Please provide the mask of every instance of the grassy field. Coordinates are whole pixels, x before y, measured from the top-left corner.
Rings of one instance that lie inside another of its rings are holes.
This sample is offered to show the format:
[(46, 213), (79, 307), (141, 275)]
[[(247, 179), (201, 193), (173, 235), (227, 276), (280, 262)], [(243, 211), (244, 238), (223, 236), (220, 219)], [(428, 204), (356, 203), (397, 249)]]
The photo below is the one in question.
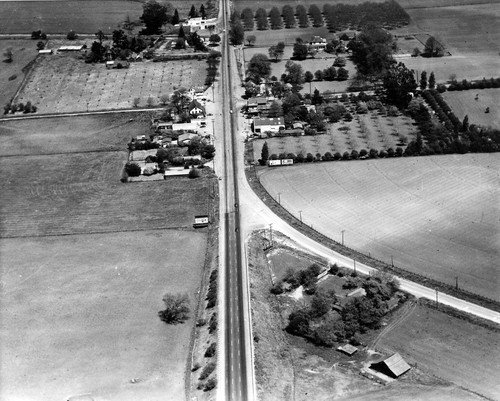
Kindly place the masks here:
[[(184, 372), (187, 361), (189, 339), (194, 319), (183, 324), (170, 326), (160, 321), (156, 313), (163, 308), (162, 298), (165, 293), (183, 291), (189, 294), (192, 309), (195, 305), (196, 290), (200, 283), (205, 250), (206, 234), (175, 230), (147, 231), (141, 232), (0, 240), (0, 251), (2, 255), (1, 350), (1, 362), (0, 375), (2, 379), (0, 398), (4, 400), (65, 400), (74, 395), (90, 394), (96, 399), (135, 401), (141, 399), (161, 399), (175, 401), (184, 398)], [(131, 379), (139, 379), (138, 383), (131, 383)]]
[[(36, 42), (31, 40), (18, 40), (2, 39), (0, 42), (0, 53), (1, 57), (0, 72), (0, 99), (1, 113), (3, 113), (3, 106), (12, 99), (16, 92), (24, 77), (23, 68), (36, 57), (37, 53), (36, 48)], [(3, 55), (8, 48), (12, 48), (13, 56), (13, 60), (10, 64), (4, 61), (5, 57)]]
[[(497, 43), (500, 39), (500, 3), (496, 1), (487, 2), (471, 1), (463, 1), (453, 2), (446, 0), (442, 2), (432, 2), (424, 1), (409, 5), (408, 12), (412, 19), (411, 24), (392, 32), (397, 34), (414, 33), (423, 33), (430, 34), (440, 39), (452, 56), (440, 58), (408, 58), (403, 61), (408, 68), (420, 71), (434, 71), (437, 81), (441, 82), (448, 81), (450, 74), (456, 74), (458, 79), (480, 79), (498, 76), (500, 65)], [(400, 5), (407, 6), (403, 1)]]
[(7, 156), (38, 155), (68, 153), (108, 151), (124, 151), (131, 138), (142, 134), (147, 135), (150, 131), (149, 126), (150, 120), (146, 113), (142, 114), (137, 113), (132, 115), (114, 114), (52, 118), (41, 119), (35, 122), (31, 120), (16, 120), (0, 122), (0, 157)]
[[(410, 119), (404, 116), (390, 117), (380, 116), (374, 113), (358, 115), (350, 122), (341, 122), (328, 124), (327, 134), (312, 136), (278, 137), (254, 140), (254, 159), (259, 160), (264, 142), (268, 143), (270, 154), (291, 153), (297, 154), (301, 153), (305, 156), (308, 153), (324, 155), (327, 151), (333, 153), (339, 152), (342, 154), (347, 151), (366, 149), (367, 150), (374, 149), (381, 150), (391, 148), (395, 149), (399, 146), (406, 148), (400, 142), (400, 137), (406, 137), (408, 141), (412, 140), (416, 135)], [(349, 130), (339, 130), (344, 127)]]
[(395, 265), (453, 285), (457, 276), (460, 287), (497, 300), (500, 282), (498, 261), (499, 257), (498, 241), (499, 235), (499, 182), (498, 177), (499, 161), (495, 154), (470, 154), (462, 155), (346, 162), (335, 162), (295, 166), (287, 168), (266, 169), (260, 180), (275, 199), (280, 192), (281, 204), (296, 216), (301, 209), (303, 221), (322, 233), (338, 241), (341, 237), (341, 231), (345, 229), (345, 244), (389, 263), (393, 255)]
[(149, 117), (134, 114), (134, 121), (129, 121), (129, 115), (86, 116), (0, 123), (1, 154), (0, 159), (1, 210), (0, 243), (2, 286), (0, 317), (4, 324), (0, 330), (1, 353), (0, 357), (1, 399), (64, 399), (81, 394), (90, 394), (97, 399), (119, 400), (156, 399), (178, 400), (184, 398), (184, 372), (187, 361), (193, 319), (182, 325), (167, 326), (157, 318), (165, 292), (187, 292), (194, 308), (204, 260), (207, 235), (205, 231), (195, 232), (192, 228), (194, 215), (208, 212), (208, 180), (179, 178), (155, 182), (123, 184), (119, 181), (122, 168), (127, 159), (126, 144), (130, 137), (149, 131)]
[(436, 376), (453, 382), (460, 386), (494, 400), (500, 400), (500, 386), (498, 380), (497, 373), (500, 366), (500, 345), (498, 333), (451, 316), (430, 308), (419, 306), (407, 320), (384, 336), (377, 347), (392, 352), (399, 352), (411, 363), (418, 363), (418, 367), (427, 371)]
[[(463, 119), (467, 114), (469, 117), (469, 122), (480, 125), (500, 128), (500, 110), (498, 106), (500, 102), (500, 89), (485, 89), (483, 90), (455, 91), (443, 93), (443, 97), (459, 119)], [(490, 108), (490, 113), (485, 113), (486, 106)], [(477, 101), (475, 99), (476, 94), (480, 95)]]
[(29, 100), (38, 106), (38, 112), (66, 112), (91, 110), (132, 108), (134, 98), (140, 98), (139, 107), (145, 107), (148, 98), (153, 97), (155, 105), (159, 105), (159, 96), (166, 94), (170, 94), (177, 88), (183, 86), (189, 88), (195, 86), (203, 86), (206, 74), (206, 62), (194, 60), (185, 60), (156, 63), (150, 62), (132, 63), (129, 69), (108, 69), (102, 64), (87, 64), (72, 55), (50, 55), (38, 58), (33, 70), (29, 76), (28, 81), (16, 100), (18, 102), (25, 102)]
[(100, 30), (110, 35), (129, 16), (131, 20), (137, 20), (142, 13), (142, 6), (141, 2), (131, 1), (108, 0), (103, 2), (89, 1), (0, 1), (0, 33), (30, 33), (35, 30), (41, 30), (47, 34), (56, 33), (61, 33), (65, 34), (71, 30), (81, 34), (92, 34)]

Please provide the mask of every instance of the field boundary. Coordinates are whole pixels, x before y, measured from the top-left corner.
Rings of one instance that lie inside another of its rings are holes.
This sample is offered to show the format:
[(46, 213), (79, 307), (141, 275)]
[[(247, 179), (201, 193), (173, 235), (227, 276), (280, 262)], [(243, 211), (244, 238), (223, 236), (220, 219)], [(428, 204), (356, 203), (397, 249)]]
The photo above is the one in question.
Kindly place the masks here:
[[(320, 233), (302, 222), (279, 204), (264, 187), (261, 183), (257, 173), (257, 169), (262, 170), (255, 166), (251, 168), (247, 166), (245, 170), (247, 181), (251, 188), (270, 209), (289, 224), (310, 238), (345, 256), (350, 257), (370, 266), (399, 276), (425, 286), (464, 300), (474, 303), (500, 313), (500, 302), (456, 287), (422, 275), (407, 270), (374, 258), (360, 251), (344, 246), (338, 242)], [(245, 153), (250, 151), (247, 142)]]

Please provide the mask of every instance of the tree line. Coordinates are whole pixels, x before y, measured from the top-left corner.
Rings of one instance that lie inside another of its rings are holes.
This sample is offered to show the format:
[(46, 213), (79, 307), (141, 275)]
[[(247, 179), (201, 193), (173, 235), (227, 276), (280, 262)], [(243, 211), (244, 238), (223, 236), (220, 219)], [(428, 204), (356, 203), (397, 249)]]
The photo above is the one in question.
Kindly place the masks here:
[(381, 3), (367, 2), (355, 5), (343, 4), (324, 4), (322, 10), (316, 5), (310, 5), (307, 10), (303, 5), (298, 5), (295, 9), (289, 5), (284, 5), (280, 12), (279, 7), (272, 7), (268, 13), (264, 8), (259, 8), (254, 12), (252, 8), (247, 7), (242, 10), (239, 16), (242, 21), (245, 30), (250, 31), (256, 28), (260, 30), (290, 28), (298, 27), (305, 28), (311, 25), (315, 27), (327, 26), (330, 32), (338, 31), (349, 28), (358, 29), (369, 23), (375, 23), (388, 26), (406, 25), (411, 19), (404, 9), (394, 0), (390, 0)]

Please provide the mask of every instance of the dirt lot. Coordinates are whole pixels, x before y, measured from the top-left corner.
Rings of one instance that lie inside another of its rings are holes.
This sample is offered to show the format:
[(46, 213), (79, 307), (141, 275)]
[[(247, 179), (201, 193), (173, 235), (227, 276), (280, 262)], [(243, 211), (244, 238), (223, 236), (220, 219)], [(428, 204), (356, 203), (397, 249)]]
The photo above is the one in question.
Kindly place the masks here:
[[(390, 117), (380, 116), (374, 112), (357, 116), (350, 122), (341, 122), (328, 125), (327, 134), (312, 136), (286, 137), (278, 137), (254, 140), (254, 159), (259, 160), (264, 141), (268, 143), (270, 154), (291, 153), (297, 154), (318, 153), (323, 155), (327, 152), (335, 153), (355, 150), (359, 151), (363, 149), (369, 150), (374, 149), (381, 150), (391, 148), (396, 149), (397, 145), (406, 148), (400, 141), (400, 137), (406, 137), (409, 142), (415, 137), (414, 127), (411, 120), (406, 116)], [(340, 130), (341, 127), (347, 127), (349, 130)]]
[(280, 192), (281, 204), (297, 217), (300, 209), (305, 224), (312, 224), (316, 230), (338, 241), (341, 237), (341, 231), (345, 229), (345, 245), (390, 263), (392, 254), (396, 265), (453, 285), (457, 276), (460, 287), (494, 299), (498, 299), (499, 272), (498, 267), (498, 238), (499, 232), (498, 211), (498, 157), (494, 153), (345, 162), (328, 162), (264, 170), (260, 180), (275, 199)]
[(206, 73), (206, 61), (182, 60), (157, 63), (151, 62), (132, 63), (128, 69), (108, 69), (102, 64), (88, 64), (71, 54), (58, 54), (39, 57), (30, 74), (27, 83), (16, 100), (18, 102), (25, 102), (29, 100), (38, 106), (39, 112), (65, 112), (107, 109), (115, 109), (132, 108), (134, 99), (140, 98), (139, 107), (146, 107), (148, 98), (152, 97), (155, 105), (159, 105), (159, 96), (171, 94), (176, 88), (183, 86), (188, 88), (204, 85)]
[[(444, 98), (455, 114), (459, 119), (463, 119), (467, 114), (469, 117), (469, 122), (475, 124), (500, 128), (500, 109), (498, 105), (500, 102), (500, 89), (486, 89), (482, 90), (455, 91), (442, 93)], [(485, 113), (486, 106), (490, 108), (490, 113)], [(475, 100), (476, 94), (478, 94), (478, 100)]]
[(162, 296), (168, 291), (188, 292), (194, 309), (204, 261), (207, 235), (206, 230), (196, 232), (192, 229), (193, 215), (208, 212), (208, 179), (175, 178), (159, 182), (122, 184), (119, 180), (122, 168), (127, 159), (126, 143), (135, 132), (141, 134), (150, 127), (148, 119), (135, 115), (132, 123), (128, 115), (78, 117), (70, 120), (62, 118), (1, 123), (2, 153), (0, 158), (1, 212), (2, 218), (0, 246), (2, 275), (1, 318), (5, 329), (1, 331), (1, 399), (63, 399), (80, 394), (91, 394), (97, 399), (117, 400), (158, 399), (178, 400), (184, 398), (184, 370), (187, 362), (193, 319), (182, 325), (167, 326), (158, 319), (157, 313), (162, 307)]
[(404, 323), (400, 325), (384, 336), (377, 347), (392, 352), (399, 352), (411, 363), (418, 363), (419, 368), (427, 371), (436, 376), (453, 382), (462, 387), (466, 388), (491, 399), (500, 400), (500, 387), (498, 380), (497, 373), (500, 367), (500, 343), (498, 333), (432, 309), (420, 305)]
[[(189, 338), (193, 323), (192, 319), (184, 324), (169, 326), (159, 320), (157, 312), (162, 309), (162, 298), (165, 293), (183, 291), (189, 294), (192, 308), (195, 304), (196, 290), (200, 283), (206, 238), (206, 234), (173, 230), (38, 238), (0, 239), (2, 259), (1, 356), (1, 399), (62, 400), (81, 394), (90, 394), (97, 399), (115, 400), (162, 399), (176, 401), (184, 397), (184, 371), (187, 361)], [(131, 383), (131, 379), (139, 379), (139, 383)]]
[[(28, 40), (18, 40), (0, 39), (0, 55), (1, 59), (0, 70), (0, 105), (2, 108), (0, 112), (3, 115), (3, 107), (15, 94), (24, 77), (23, 68), (37, 56), (36, 45), (36, 41)], [(13, 56), (13, 61), (10, 63), (4, 62), (5, 58), (3, 55), (8, 48), (12, 48)], [(0, 1), (0, 10), (3, 3)]]

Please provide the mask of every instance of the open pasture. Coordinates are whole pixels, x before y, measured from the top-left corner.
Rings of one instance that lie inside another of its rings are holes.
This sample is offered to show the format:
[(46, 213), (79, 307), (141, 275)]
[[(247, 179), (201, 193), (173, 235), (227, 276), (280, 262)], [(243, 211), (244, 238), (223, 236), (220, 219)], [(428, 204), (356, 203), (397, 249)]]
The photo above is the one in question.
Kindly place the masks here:
[(265, 54), (267, 54), (267, 48), (280, 42), (284, 42), (288, 46), (292, 46), (299, 37), (308, 42), (314, 35), (328, 38), (332, 36), (326, 27), (313, 27), (311, 26), (307, 28), (301, 28), (270, 30), (261, 30), (245, 31), (245, 38), (253, 34), (256, 38), (255, 45), (257, 46), (266, 47)]
[(500, 252), (498, 246), (500, 228), (499, 215), (500, 184), (498, 174), (500, 164), (496, 154), (468, 154), (458, 155), (341, 162), (318, 163), (281, 168), (269, 168), (264, 170), (260, 178), (262, 183), (274, 198), (280, 193), (281, 205), (298, 217), (301, 209), (303, 221), (334, 240), (341, 241), (341, 231), (345, 229), (345, 245), (389, 263), (393, 255), (395, 265), (453, 285), (457, 276), (461, 288), (498, 300)]
[(156, 315), (164, 306), (161, 298), (167, 293), (186, 292), (190, 297), (192, 311), (196, 304), (196, 291), (200, 284), (206, 244), (206, 233), (177, 230), (149, 231), (56, 237), (0, 239), (0, 252), (2, 256), (2, 289), (0, 341), (0, 373), (2, 381), (0, 396), (1, 400), (66, 400), (73, 396), (87, 394), (97, 400), (128, 401), (160, 399), (174, 401), (185, 399), (184, 374), (188, 357), (190, 335), (194, 322), (192, 318), (182, 325), (166, 325)]
[(37, 155), (102, 151), (125, 151), (131, 138), (143, 134), (149, 134), (150, 119), (147, 113), (125, 114), (111, 114), (65, 117), (47, 118), (36, 120), (14, 120), (0, 122), (0, 157), (5, 156)]
[[(24, 77), (24, 73), (22, 69), (37, 56), (36, 41), (28, 40), (22, 40), (0, 39), (0, 99), (1, 113), (3, 113), (3, 106), (11, 100), (14, 96)], [(4, 54), (8, 48), (12, 48), (13, 57), (10, 63), (4, 61), (5, 59)], [(0, 1), (0, 8), (2, 3)]]
[(124, 184), (120, 182), (121, 171), (127, 159), (127, 151), (121, 152), (97, 152), (74, 154), (35, 156), (17, 156), (0, 158), (0, 183), (3, 189), (0, 198), (2, 208), (1, 237), (8, 237), (144, 230), (149, 229), (188, 228), (192, 227), (194, 215), (208, 213), (208, 183), (204, 180), (190, 180), (186, 178), (175, 177), (164, 181)]
[(17, 98), (16, 102), (24, 102), (28, 100), (37, 105), (39, 112), (59, 112), (90, 111), (106, 109), (120, 109), (133, 108), (133, 102), (136, 97), (140, 99), (139, 107), (146, 107), (148, 98), (152, 97), (155, 105), (159, 105), (159, 96), (171, 94), (176, 88), (182, 87), (204, 86), (206, 74), (206, 61), (185, 60), (162, 62), (147, 62), (131, 63), (129, 69), (107, 69), (104, 64), (87, 64), (72, 55), (47, 55), (38, 58), (25, 86)]
[(443, 379), (448, 380), (462, 387), (493, 400), (500, 400), (500, 388), (497, 375), (500, 364), (500, 344), (498, 332), (493, 331), (446, 314), (437, 310), (419, 305), (409, 318), (382, 337), (377, 347), (388, 352), (399, 352), (411, 363), (418, 363), (419, 368)]
[(92, 34), (100, 30), (107, 34), (112, 34), (113, 30), (118, 29), (128, 15), (132, 21), (137, 20), (142, 14), (142, 2), (130, 1), (108, 0), (99, 2), (93, 1), (0, 1), (0, 34), (13, 34), (30, 33), (35, 30), (41, 30), (48, 34), (67, 34), (71, 29), (78, 34)]
[[(500, 103), (500, 89), (485, 89), (481, 90), (455, 91), (442, 93), (444, 98), (457, 117), (462, 120), (467, 114), (469, 117), (469, 123), (478, 125), (495, 127), (500, 129), (500, 109), (498, 106)], [(490, 107), (490, 113), (485, 113), (486, 107)], [(478, 100), (475, 100), (476, 94), (478, 94)]]
[(353, 150), (359, 151), (363, 149), (369, 151), (370, 149), (385, 150), (399, 146), (404, 149), (405, 145), (399, 142), (402, 137), (406, 137), (409, 142), (415, 137), (414, 127), (411, 120), (407, 116), (390, 117), (380, 116), (374, 113), (358, 115), (350, 122), (341, 122), (328, 124), (327, 134), (312, 136), (276, 137), (254, 141), (254, 160), (259, 160), (263, 144), (267, 140), (270, 154), (291, 153), (297, 154), (301, 153), (305, 155), (309, 153), (323, 155), (327, 152), (335, 153), (339, 151), (342, 155), (345, 151), (351, 152)]

